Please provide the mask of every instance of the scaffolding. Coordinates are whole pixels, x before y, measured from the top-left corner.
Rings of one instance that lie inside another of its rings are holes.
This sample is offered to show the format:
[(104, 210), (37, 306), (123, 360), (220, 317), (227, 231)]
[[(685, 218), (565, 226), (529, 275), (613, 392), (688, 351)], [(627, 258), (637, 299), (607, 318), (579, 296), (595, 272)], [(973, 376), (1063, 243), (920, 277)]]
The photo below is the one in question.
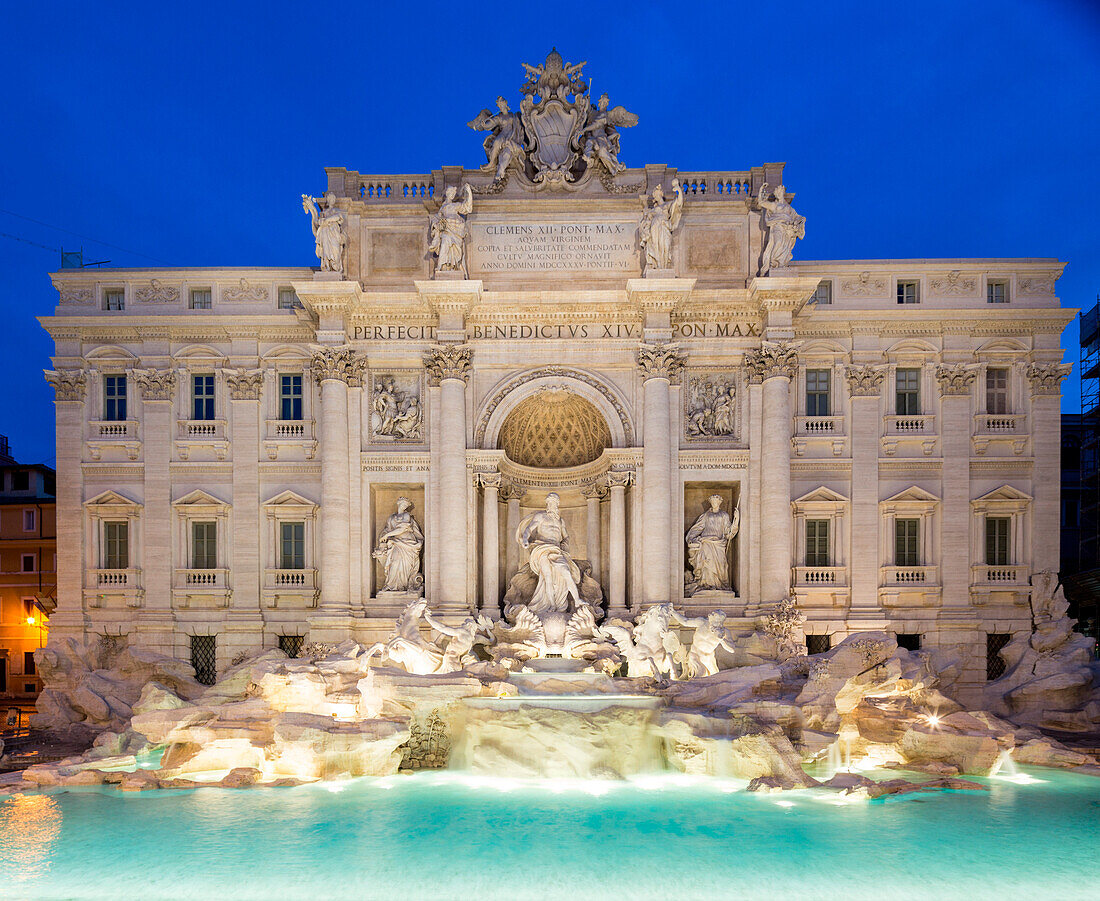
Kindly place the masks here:
[(1080, 448), (1079, 537), (1075, 572), (1062, 574), (1067, 597), (1071, 604), (1071, 614), (1080, 621), (1079, 629), (1096, 638), (1100, 638), (1100, 295), (1092, 309), (1079, 313), (1079, 371), (1081, 382), (1081, 443)]

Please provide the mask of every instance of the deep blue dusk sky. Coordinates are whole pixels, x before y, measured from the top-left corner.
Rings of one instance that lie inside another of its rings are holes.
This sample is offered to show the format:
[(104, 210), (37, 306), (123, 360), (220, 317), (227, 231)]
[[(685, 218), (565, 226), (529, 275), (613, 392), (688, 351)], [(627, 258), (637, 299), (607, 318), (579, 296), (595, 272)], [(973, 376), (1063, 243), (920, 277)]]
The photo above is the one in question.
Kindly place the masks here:
[[(778, 159), (788, 162), (786, 180), (809, 227), (795, 259), (971, 257), (1054, 257), (1069, 263), (1058, 289), (1065, 306), (1092, 305), (1100, 286), (1100, 4), (1070, 0), (926, 3), (571, 3), (445, 4), (243, 4), (196, 0), (183, 4), (5, 3), (2, 48), (0, 227), (0, 244), (5, 319), (0, 338), (6, 389), (0, 424), (19, 460), (54, 462), (52, 393), (41, 377), (52, 346), (33, 317), (51, 312), (57, 299), (46, 273), (57, 268), (60, 245), (121, 266), (315, 265), (312, 237), (299, 197), (323, 190), (325, 164), (379, 173), (424, 173), (445, 164), (480, 165), (482, 136), (464, 125), (501, 92), (518, 103), (523, 62), (540, 63), (554, 44), (568, 61), (586, 60), (595, 89), (640, 115), (641, 123), (624, 134), (622, 160), (632, 166), (658, 161), (687, 170), (740, 169)], [(1063, 337), (1069, 361), (1077, 362), (1075, 325)], [(1077, 408), (1076, 375), (1067, 384), (1066, 411)], [(12, 212), (79, 233), (84, 239), (12, 216)]]

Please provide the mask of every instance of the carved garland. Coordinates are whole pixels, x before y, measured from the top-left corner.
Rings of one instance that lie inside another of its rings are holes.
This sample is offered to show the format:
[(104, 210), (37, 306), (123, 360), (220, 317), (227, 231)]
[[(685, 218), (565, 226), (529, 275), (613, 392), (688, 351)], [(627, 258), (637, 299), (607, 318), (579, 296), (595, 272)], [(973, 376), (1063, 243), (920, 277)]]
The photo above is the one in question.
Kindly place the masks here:
[(875, 397), (880, 394), (881, 386), (885, 376), (885, 371), (882, 367), (870, 366), (847, 366), (846, 375), (848, 381), (850, 396), (855, 397)]
[(600, 380), (586, 373), (560, 366), (550, 366), (522, 373), (502, 386), (494, 395), (485, 408), (478, 424), (475, 436), (475, 446), (479, 447), (483, 445), (489, 422), (495, 410), (508, 394), (530, 381), (548, 377), (562, 377), (572, 379), (588, 385), (598, 391), (612, 406), (618, 415), (624, 432), (626, 446), (634, 446), (634, 433), (625, 407)]
[(767, 343), (745, 354), (745, 364), (750, 383), (758, 384), (773, 377), (785, 377), (793, 380), (797, 373), (798, 360), (795, 348), (787, 343)]
[(942, 364), (937, 367), (936, 374), (942, 396), (964, 396), (970, 394), (971, 386), (977, 377), (977, 370), (966, 364)]
[(665, 378), (671, 381), (677, 378), (684, 364), (684, 357), (679, 348), (679, 344), (678, 343), (652, 344), (642, 343), (639, 347), (636, 354), (637, 364), (642, 371), (644, 380), (655, 378)]
[(430, 346), (424, 357), (424, 365), (429, 374), (431, 385), (438, 386), (444, 379), (457, 379), (467, 383), (471, 364), (472, 348), (467, 344), (435, 344)]
[(1038, 364), (1032, 363), (1026, 368), (1025, 373), (1031, 385), (1031, 394), (1039, 396), (1059, 396), (1061, 392), (1061, 383), (1069, 375), (1072, 368), (1072, 364)]
[(82, 370), (59, 370), (55, 371), (45, 371), (44, 375), (48, 383), (55, 388), (55, 401), (60, 402), (83, 402), (85, 394), (86, 380), (86, 373)]
[(176, 285), (165, 285), (160, 280), (153, 278), (148, 286), (141, 287), (136, 290), (136, 298), (138, 302), (158, 304), (163, 303), (174, 303), (180, 300), (180, 287)]
[(172, 370), (136, 369), (131, 371), (134, 380), (141, 390), (143, 399), (147, 401), (169, 401), (173, 398), (176, 382), (176, 372)]
[(262, 369), (248, 370), (240, 370), (224, 369), (224, 373), (229, 390), (231, 400), (260, 400), (264, 374)]

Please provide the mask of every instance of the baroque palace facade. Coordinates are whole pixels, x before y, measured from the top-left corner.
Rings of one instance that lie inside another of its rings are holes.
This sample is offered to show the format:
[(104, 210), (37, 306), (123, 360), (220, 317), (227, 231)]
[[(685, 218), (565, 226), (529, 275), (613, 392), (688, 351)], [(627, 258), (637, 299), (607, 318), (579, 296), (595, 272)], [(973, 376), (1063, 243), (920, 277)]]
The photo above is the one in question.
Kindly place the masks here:
[(588, 592), (596, 584), (608, 617), (630, 618), (653, 603), (669, 602), (695, 616), (720, 608), (744, 631), (790, 597), (804, 616), (808, 648), (817, 652), (856, 630), (887, 629), (909, 647), (964, 649), (968, 662), (961, 682), (976, 691), (997, 669), (996, 653), (1011, 634), (1031, 629), (1031, 575), (1058, 569), (1061, 331), (1071, 318), (1054, 293), (1063, 264), (1048, 259), (793, 261), (805, 224), (784, 193), (782, 163), (723, 172), (681, 172), (661, 164), (629, 169), (618, 161), (620, 135), (637, 117), (589, 96), (578, 71), (553, 55), (524, 84), (518, 113), (502, 98), (469, 125), (486, 132), (486, 166), (389, 177), (330, 168), (325, 199), (302, 198), (313, 225), (320, 268), (67, 270), (51, 277), (61, 297), (55, 315), (41, 320), (57, 346), (48, 378), (56, 387), (58, 596), (49, 637), (88, 640), (106, 634), (193, 661), (204, 679), (259, 648), (382, 637), (410, 599), (423, 595), (444, 622), (478, 612), (498, 618), (528, 559), (518, 526), (554, 493)]

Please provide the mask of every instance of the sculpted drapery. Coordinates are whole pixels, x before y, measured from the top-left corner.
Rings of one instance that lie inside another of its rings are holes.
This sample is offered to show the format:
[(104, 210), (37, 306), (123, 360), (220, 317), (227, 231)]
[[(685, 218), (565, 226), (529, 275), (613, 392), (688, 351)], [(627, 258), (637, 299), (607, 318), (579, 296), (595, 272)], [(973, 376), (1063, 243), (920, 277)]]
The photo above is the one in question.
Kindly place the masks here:
[(379, 538), (374, 556), (383, 561), (385, 576), (385, 591), (403, 592), (416, 590), (423, 585), (423, 578), (420, 572), (420, 555), (424, 542), (424, 537), (420, 527), (410, 513), (412, 505), (408, 499), (400, 498), (397, 503), (397, 511), (388, 518)]
[(528, 607), (536, 614), (555, 612), (569, 612), (571, 596), (574, 604), (581, 604), (579, 586), (581, 574), (576, 564), (568, 554), (568, 535), (566, 527), (558, 511), (559, 496), (552, 492), (547, 497), (546, 510), (530, 514), (520, 522), (515, 539), (530, 551), (529, 566), (538, 579), (537, 587)]
[(721, 509), (722, 497), (715, 495), (708, 500), (712, 508), (699, 516), (686, 535), (689, 563), (694, 571), (689, 590), (693, 592), (701, 590), (731, 590), (728, 551), (729, 543), (737, 533), (739, 527), (740, 511), (735, 509), (733, 517)]

